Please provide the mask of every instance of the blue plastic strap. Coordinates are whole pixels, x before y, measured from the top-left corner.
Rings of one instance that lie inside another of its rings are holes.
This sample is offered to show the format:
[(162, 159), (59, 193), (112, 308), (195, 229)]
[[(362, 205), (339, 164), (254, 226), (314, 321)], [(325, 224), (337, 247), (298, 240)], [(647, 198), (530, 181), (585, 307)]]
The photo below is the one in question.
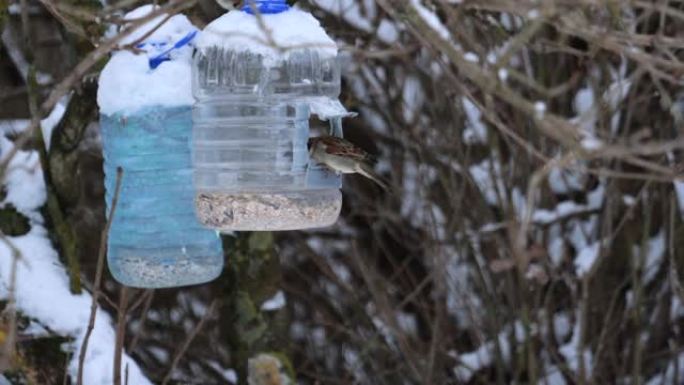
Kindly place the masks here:
[(156, 69), (162, 62), (170, 60), (169, 54), (174, 50), (178, 49), (190, 43), (194, 39), (198, 32), (199, 31), (195, 30), (190, 32), (178, 41), (171, 47), (160, 53), (154, 56), (149, 59), (149, 67), (152, 69)]
[(241, 10), (249, 14), (255, 14), (254, 8), (258, 9), (259, 13), (264, 14), (275, 14), (283, 12), (289, 10), (289, 6), (285, 0), (246, 0)]

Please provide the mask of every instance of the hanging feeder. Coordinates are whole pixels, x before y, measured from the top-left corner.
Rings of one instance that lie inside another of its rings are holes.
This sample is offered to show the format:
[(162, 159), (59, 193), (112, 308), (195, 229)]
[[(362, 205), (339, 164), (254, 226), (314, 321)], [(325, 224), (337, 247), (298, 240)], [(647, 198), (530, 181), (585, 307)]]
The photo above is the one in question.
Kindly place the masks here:
[[(100, 123), (103, 148), (107, 208), (109, 213), (115, 189), (118, 167), (123, 169), (119, 198), (108, 237), (107, 258), (110, 271), (118, 281), (128, 286), (154, 288), (196, 284), (208, 281), (218, 276), (223, 268), (223, 256), (220, 240), (216, 232), (204, 228), (197, 221), (194, 214), (190, 144), (191, 126), (190, 64), (192, 48), (188, 46), (197, 32), (185, 16), (175, 15), (137, 46), (146, 53), (137, 55), (127, 51), (116, 52), (102, 71), (99, 84), (98, 99), (101, 114)], [(143, 36), (161, 21), (165, 15), (161, 15), (129, 37), (127, 42), (132, 42)], [(154, 10), (153, 6), (143, 6), (128, 14), (127, 19), (140, 19)]]
[(309, 118), (312, 113), (330, 122), (330, 131), (323, 133), (342, 136), (341, 118), (349, 115), (337, 99), (340, 92), (340, 71), (335, 44), (312, 15), (303, 11), (289, 8), (284, 0), (248, 2), (241, 10), (231, 11), (208, 25), (198, 39), (193, 62), (193, 94), (196, 100), (193, 111), (193, 157), (194, 177), (197, 193), (195, 201), (198, 218), (204, 225), (221, 231), (244, 230), (288, 230), (327, 226), (333, 224), (339, 216), (342, 201), (340, 176), (309, 161), (307, 142), (310, 135)]

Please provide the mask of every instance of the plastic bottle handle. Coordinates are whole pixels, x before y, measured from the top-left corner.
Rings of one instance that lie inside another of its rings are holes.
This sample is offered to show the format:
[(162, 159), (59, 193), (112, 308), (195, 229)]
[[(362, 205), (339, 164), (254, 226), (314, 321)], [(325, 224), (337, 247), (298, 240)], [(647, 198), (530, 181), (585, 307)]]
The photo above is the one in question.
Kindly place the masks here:
[(173, 45), (173, 46), (157, 55), (149, 59), (149, 65), (151, 69), (156, 69), (161, 63), (165, 61), (170, 60), (169, 53), (186, 45), (194, 39), (198, 32), (197, 30), (193, 30), (187, 34)]
[(289, 6), (285, 0), (246, 0), (241, 10), (249, 14), (255, 14), (254, 10), (257, 9), (259, 13), (264, 14), (275, 14), (283, 12), (289, 10)]

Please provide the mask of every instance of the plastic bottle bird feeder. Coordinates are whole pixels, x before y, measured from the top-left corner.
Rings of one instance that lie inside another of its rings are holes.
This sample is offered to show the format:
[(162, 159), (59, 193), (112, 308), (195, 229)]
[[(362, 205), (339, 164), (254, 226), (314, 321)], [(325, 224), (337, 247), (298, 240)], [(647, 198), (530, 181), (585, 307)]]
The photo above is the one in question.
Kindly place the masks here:
[(204, 225), (221, 231), (244, 230), (288, 230), (327, 226), (333, 224), (339, 216), (342, 201), (340, 176), (310, 162), (307, 147), (309, 135), (309, 118), (312, 113), (331, 122), (331, 134), (342, 136), (341, 118), (349, 115), (337, 99), (340, 92), (340, 73), (336, 45), (310, 13), (288, 7), (285, 1), (272, 0), (248, 3), (243, 9), (229, 12), (207, 26), (198, 39), (193, 64), (193, 93), (196, 101), (193, 112), (193, 155), (194, 177), (197, 193), (195, 202), (198, 218)]
[[(109, 213), (116, 184), (116, 168), (121, 167), (123, 171), (118, 203), (109, 233), (107, 258), (110, 271), (118, 281), (129, 286), (155, 288), (203, 283), (219, 276), (223, 266), (222, 248), (217, 232), (206, 229), (198, 223), (194, 215), (190, 140), (192, 125), (191, 112), (190, 71), (192, 48), (187, 45), (197, 32), (185, 16), (175, 15), (137, 47), (147, 53), (138, 55), (125, 51), (115, 52), (101, 74), (98, 95), (101, 116), (100, 121), (103, 149), (107, 207)], [(134, 42), (161, 22), (163, 15), (127, 39)], [(128, 14), (127, 19), (139, 19), (152, 12), (153, 6), (144, 6)]]

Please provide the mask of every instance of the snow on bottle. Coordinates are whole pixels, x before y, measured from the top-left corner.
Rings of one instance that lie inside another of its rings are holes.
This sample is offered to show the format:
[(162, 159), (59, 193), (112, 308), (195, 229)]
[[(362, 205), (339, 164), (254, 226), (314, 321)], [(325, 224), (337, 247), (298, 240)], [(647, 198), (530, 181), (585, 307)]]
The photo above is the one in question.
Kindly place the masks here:
[(316, 114), (321, 119), (330, 121), (330, 131), (322, 134), (342, 135), (341, 118), (349, 115), (337, 99), (340, 92), (340, 73), (336, 45), (311, 14), (288, 6), (284, 0), (247, 2), (242, 10), (231, 11), (209, 24), (198, 38), (193, 63), (192, 85), (195, 102), (193, 113), (193, 157), (194, 177), (197, 194), (195, 202), (198, 219), (207, 226), (221, 231), (244, 230), (288, 230), (327, 226), (333, 224), (339, 216), (342, 201), (340, 177), (332, 171), (310, 162), (307, 147), (310, 114)]
[[(215, 231), (207, 230), (195, 218), (193, 200), (195, 194), (192, 182), (190, 139), (192, 125), (191, 64), (192, 49), (189, 44), (198, 32), (184, 15), (175, 15), (136, 46), (145, 53), (137, 54), (127, 51), (115, 52), (103, 70), (99, 79), (98, 102), (100, 109), (100, 123), (103, 148), (107, 208), (109, 212), (115, 188), (117, 168), (122, 167), (123, 173), (119, 198), (109, 235), (107, 258), (110, 271), (118, 281), (128, 286), (154, 288), (198, 284), (214, 279), (220, 274), (223, 266), (223, 255), (220, 239)], [(133, 33), (123, 44), (136, 42), (162, 21), (166, 15), (161, 15)], [(155, 9), (148, 5), (139, 8), (126, 15), (127, 20), (142, 19)]]

